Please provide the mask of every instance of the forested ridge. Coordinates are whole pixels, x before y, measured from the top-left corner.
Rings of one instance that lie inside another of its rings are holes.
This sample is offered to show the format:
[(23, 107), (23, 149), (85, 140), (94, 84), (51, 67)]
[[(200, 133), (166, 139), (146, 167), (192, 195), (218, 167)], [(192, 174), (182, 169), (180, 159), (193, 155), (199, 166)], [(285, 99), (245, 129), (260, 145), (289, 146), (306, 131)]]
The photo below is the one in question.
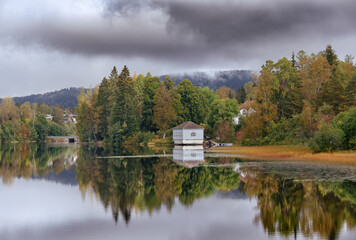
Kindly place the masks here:
[(26, 102), (30, 102), (31, 104), (35, 103), (39, 104), (44, 103), (49, 106), (53, 107), (58, 104), (58, 105), (63, 107), (66, 108), (72, 108), (76, 107), (78, 103), (77, 98), (80, 93), (81, 88), (70, 87), (72, 88), (67, 88), (56, 91), (46, 93), (42, 94), (33, 94), (28, 96), (20, 97), (15, 97), (13, 98), (15, 102), (16, 103), (20, 102), (18, 103), (22, 104)]
[[(223, 141), (239, 141), (244, 145), (283, 144), (308, 144), (315, 152), (322, 151), (333, 151), (339, 149), (355, 149), (356, 143), (356, 99), (356, 70), (352, 56), (347, 55), (344, 61), (338, 58), (331, 46), (327, 46), (325, 50), (318, 53), (309, 55), (302, 51), (292, 55), (290, 59), (284, 57), (276, 62), (269, 60), (263, 65), (259, 75), (254, 76), (254, 80), (246, 83), (238, 89), (233, 89), (223, 86), (215, 91), (206, 87), (195, 86), (190, 80), (186, 79), (176, 85), (168, 75), (162, 82), (159, 77), (139, 75), (130, 76), (129, 69), (125, 66), (119, 74), (115, 66), (108, 77), (104, 78), (100, 84), (86, 93), (83, 90), (78, 99), (78, 133), (82, 141), (103, 141), (120, 144), (127, 143), (148, 142), (155, 134), (164, 137), (170, 133), (171, 128), (185, 121), (192, 121), (205, 127), (205, 134)], [(251, 113), (239, 116), (239, 107), (242, 103), (245, 108), (254, 109)], [(240, 120), (236, 126), (232, 119), (238, 115)]]

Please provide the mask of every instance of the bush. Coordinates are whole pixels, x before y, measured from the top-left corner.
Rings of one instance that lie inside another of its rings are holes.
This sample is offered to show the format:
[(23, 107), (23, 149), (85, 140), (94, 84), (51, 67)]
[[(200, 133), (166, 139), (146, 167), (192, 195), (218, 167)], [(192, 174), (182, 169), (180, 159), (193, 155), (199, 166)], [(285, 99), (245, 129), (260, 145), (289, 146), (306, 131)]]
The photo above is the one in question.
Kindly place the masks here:
[(313, 151), (314, 153), (321, 152), (332, 152), (334, 151), (342, 148), (342, 146), (344, 138), (344, 134), (342, 130), (335, 128), (331, 125), (325, 125), (319, 131), (314, 134), (314, 138), (311, 139), (309, 146)]
[(53, 122), (50, 122), (49, 125), (49, 131), (48, 135), (51, 136), (60, 136), (65, 135), (62, 130), (61, 125), (60, 127), (57, 123)]
[(141, 132), (137, 133), (137, 138), (139, 143), (143, 143), (146, 144), (153, 139), (153, 138), (155, 134), (152, 132)]
[(356, 107), (354, 107), (345, 112), (343, 112), (337, 115), (332, 122), (333, 126), (340, 129), (344, 132), (345, 135), (343, 143), (343, 148), (346, 149), (356, 149)]

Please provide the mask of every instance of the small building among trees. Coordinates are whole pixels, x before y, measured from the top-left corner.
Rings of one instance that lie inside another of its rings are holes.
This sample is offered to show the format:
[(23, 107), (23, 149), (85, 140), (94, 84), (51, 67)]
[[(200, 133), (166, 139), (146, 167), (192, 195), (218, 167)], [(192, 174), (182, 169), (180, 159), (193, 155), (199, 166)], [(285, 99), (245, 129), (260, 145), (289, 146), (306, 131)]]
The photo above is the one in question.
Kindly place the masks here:
[(180, 145), (199, 145), (203, 144), (204, 138), (204, 127), (201, 126), (194, 123), (190, 121), (181, 124), (173, 128), (173, 140), (175, 144)]

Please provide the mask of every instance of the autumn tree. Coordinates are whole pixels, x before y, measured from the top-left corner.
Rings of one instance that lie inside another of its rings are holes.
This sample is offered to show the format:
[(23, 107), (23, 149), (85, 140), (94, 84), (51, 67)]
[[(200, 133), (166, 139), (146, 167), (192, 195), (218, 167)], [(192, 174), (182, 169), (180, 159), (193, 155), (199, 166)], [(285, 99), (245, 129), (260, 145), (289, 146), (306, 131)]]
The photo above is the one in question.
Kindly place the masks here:
[(29, 102), (25, 102), (25, 103), (21, 105), (20, 110), (20, 112), (21, 120), (27, 122), (31, 120), (32, 118), (32, 111), (31, 106)]
[(332, 72), (331, 73), (332, 68), (329, 64), (326, 58), (322, 56), (314, 56), (310, 57), (300, 52), (298, 56), (299, 61), (298, 64), (299, 70), (298, 74), (301, 79), (302, 83), (304, 97), (314, 106), (317, 106), (318, 100), (320, 96), (322, 89), (323, 85), (330, 79)]
[(0, 119), (2, 123), (4, 123), (10, 120), (19, 119), (20, 117), (20, 113), (19, 109), (15, 104), (14, 100), (12, 98), (8, 97), (3, 99), (2, 100), (0, 106)]
[(64, 121), (64, 112), (62, 108), (57, 104), (53, 109), (53, 114), (52, 112), (53, 118), (53, 122), (54, 122), (60, 125), (63, 125)]
[(96, 108), (97, 102), (97, 95), (98, 89), (89, 89), (86, 94), (85, 89), (81, 89), (81, 92), (78, 98), (77, 116), (78, 120), (77, 127), (78, 134), (81, 140), (85, 142), (95, 140), (93, 141), (97, 141), (98, 117), (98, 113)]
[(173, 106), (173, 99), (171, 91), (167, 90), (165, 85), (164, 83), (156, 90), (155, 94), (154, 101), (155, 104), (153, 108), (153, 123), (157, 125), (160, 130), (164, 133), (163, 137), (164, 139), (167, 131), (172, 125), (175, 121), (177, 117), (175, 110)]
[(228, 141), (232, 139), (233, 135), (233, 131), (231, 125), (231, 123), (227, 120), (226, 120), (218, 124), (217, 125), (217, 131), (219, 138), (223, 141)]
[(220, 88), (216, 90), (216, 93), (220, 99), (229, 98), (231, 99), (236, 97), (236, 92), (232, 89), (225, 86), (224, 86), (220, 87)]

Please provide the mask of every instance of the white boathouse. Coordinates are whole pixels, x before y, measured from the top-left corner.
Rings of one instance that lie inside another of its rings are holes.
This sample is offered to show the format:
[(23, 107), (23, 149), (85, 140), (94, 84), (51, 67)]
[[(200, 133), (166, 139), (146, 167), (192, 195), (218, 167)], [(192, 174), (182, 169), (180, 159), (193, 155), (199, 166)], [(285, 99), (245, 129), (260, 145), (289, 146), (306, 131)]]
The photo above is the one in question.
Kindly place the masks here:
[(173, 128), (173, 140), (175, 144), (180, 145), (202, 145), (204, 140), (204, 129), (203, 127), (192, 122), (188, 121), (181, 124)]

